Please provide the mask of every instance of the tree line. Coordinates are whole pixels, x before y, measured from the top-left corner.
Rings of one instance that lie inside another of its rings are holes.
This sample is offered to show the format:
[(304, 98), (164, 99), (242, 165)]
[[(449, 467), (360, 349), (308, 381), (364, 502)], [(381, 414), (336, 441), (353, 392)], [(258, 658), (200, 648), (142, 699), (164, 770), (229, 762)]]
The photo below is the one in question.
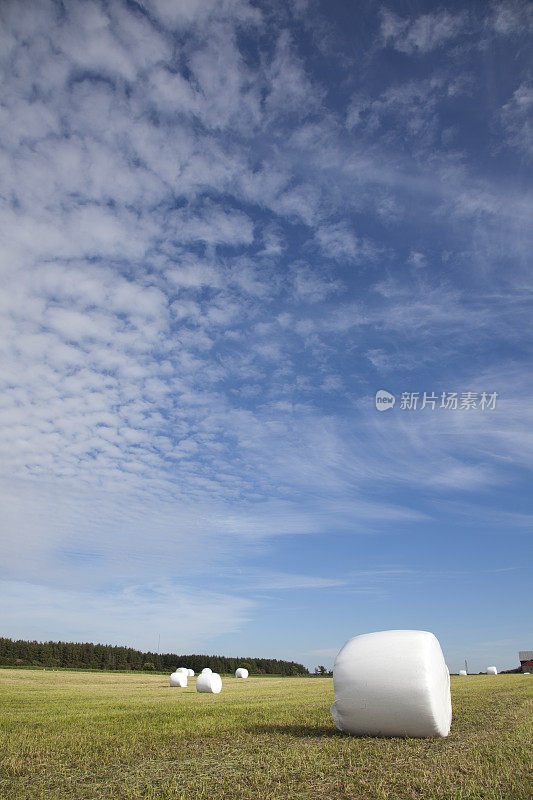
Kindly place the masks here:
[(0, 666), (25, 666), (74, 669), (78, 668), (100, 670), (134, 670), (172, 672), (179, 666), (185, 666), (193, 669), (197, 674), (205, 667), (209, 667), (216, 673), (232, 673), (238, 667), (245, 667), (251, 674), (262, 675), (307, 675), (308, 671), (303, 665), (295, 662), (275, 659), (253, 658), (235, 658), (216, 655), (204, 655), (196, 654), (182, 655), (171, 653), (162, 654), (151, 652), (144, 652), (127, 647), (88, 643), (14, 640), (0, 637)]

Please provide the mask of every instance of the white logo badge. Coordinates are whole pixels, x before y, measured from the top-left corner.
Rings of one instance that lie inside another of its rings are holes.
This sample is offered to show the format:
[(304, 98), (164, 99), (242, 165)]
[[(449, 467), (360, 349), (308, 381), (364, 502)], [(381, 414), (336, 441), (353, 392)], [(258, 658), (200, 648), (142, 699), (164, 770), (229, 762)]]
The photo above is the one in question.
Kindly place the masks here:
[(380, 390), (376, 392), (375, 399), (375, 403), (377, 411), (385, 411), (393, 408), (396, 400), (395, 396), (384, 390)]

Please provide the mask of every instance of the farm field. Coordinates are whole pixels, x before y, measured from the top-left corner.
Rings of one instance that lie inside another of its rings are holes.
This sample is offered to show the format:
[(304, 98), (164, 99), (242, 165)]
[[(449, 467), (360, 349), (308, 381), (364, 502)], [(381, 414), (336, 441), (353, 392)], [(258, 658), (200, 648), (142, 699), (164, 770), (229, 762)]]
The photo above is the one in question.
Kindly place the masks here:
[(450, 737), (436, 740), (351, 738), (336, 731), (328, 709), (333, 699), (332, 678), (249, 678), (246, 682), (224, 676), (221, 695), (197, 694), (191, 679), (187, 689), (170, 689), (167, 678), (159, 675), (37, 671), (0, 669), (0, 720), (1, 730), (0, 797), (4, 800), (171, 800), (304, 800), (350, 798), (354, 800), (516, 800), (530, 798), (533, 679), (517, 675), (452, 678), (453, 722)]

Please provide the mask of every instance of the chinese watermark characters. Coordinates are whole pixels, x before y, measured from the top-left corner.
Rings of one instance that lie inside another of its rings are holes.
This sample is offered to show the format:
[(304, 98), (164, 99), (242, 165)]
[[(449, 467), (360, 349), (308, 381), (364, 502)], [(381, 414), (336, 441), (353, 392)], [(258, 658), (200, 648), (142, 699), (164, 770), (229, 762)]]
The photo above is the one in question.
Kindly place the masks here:
[[(432, 411), (438, 410), (489, 411), (495, 410), (499, 392), (475, 392), (471, 391), (459, 392), (425, 392), (401, 392), (399, 400), (399, 409), (410, 411), (428, 409)], [(392, 394), (385, 390), (379, 390), (375, 397), (376, 410), (383, 411), (393, 408), (396, 402), (396, 397)]]

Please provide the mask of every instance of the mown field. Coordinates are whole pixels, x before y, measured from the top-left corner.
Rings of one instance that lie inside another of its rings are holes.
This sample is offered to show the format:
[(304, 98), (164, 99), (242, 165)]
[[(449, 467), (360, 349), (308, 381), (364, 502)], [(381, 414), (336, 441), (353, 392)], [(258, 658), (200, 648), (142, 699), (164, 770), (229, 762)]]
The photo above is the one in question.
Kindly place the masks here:
[(87, 800), (95, 798), (119, 800), (297, 800), (352, 798), (356, 800), (471, 800), (524, 800), (531, 797), (531, 758), (533, 677), (513, 676), (452, 678), (454, 720), (449, 738), (432, 740), (365, 738), (351, 738), (337, 732), (328, 711), (333, 698), (332, 678), (249, 678), (246, 682), (224, 677), (221, 695), (196, 694), (192, 680), (187, 689), (170, 689), (167, 677), (102, 673), (0, 670), (1, 765), (0, 770), (0, 797), (4, 800)]

